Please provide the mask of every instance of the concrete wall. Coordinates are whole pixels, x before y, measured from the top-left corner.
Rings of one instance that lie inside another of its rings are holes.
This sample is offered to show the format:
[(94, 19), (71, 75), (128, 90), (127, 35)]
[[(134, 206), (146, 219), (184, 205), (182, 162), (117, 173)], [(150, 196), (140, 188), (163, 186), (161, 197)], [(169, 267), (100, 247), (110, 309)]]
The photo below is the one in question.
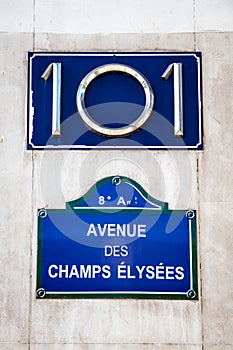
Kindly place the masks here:
[[(60, 350), (83, 349), (103, 350), (108, 349), (137, 350), (141, 349), (176, 350), (230, 350), (233, 346), (232, 308), (233, 300), (231, 265), (233, 254), (232, 241), (233, 227), (233, 165), (232, 158), (233, 90), (233, 58), (233, 4), (232, 0), (162, 0), (117, 0), (66, 0), (0, 0), (0, 134), (1, 138), (0, 149), (1, 164), (0, 171), (1, 210), (0, 223), (0, 349), (5, 350)], [(26, 122), (27, 58), (27, 51), (104, 51), (108, 50), (129, 51), (176, 51), (195, 50), (203, 52), (203, 100), (205, 147), (204, 152), (154, 152), (130, 151), (50, 153), (25, 151)], [(84, 194), (94, 182), (103, 177), (117, 173), (137, 180), (153, 197), (169, 202), (171, 208), (198, 209), (199, 301), (118, 300), (35, 300), (36, 278), (37, 230), (36, 208), (47, 206), (55, 208), (64, 206), (63, 198), (68, 201)], [(62, 167), (48, 174), (49, 180), (54, 176), (61, 176), (63, 193), (58, 193), (52, 185), (48, 194), (41, 187), (41, 168), (46, 166), (45, 158), (56, 165), (57, 158), (65, 156)]]

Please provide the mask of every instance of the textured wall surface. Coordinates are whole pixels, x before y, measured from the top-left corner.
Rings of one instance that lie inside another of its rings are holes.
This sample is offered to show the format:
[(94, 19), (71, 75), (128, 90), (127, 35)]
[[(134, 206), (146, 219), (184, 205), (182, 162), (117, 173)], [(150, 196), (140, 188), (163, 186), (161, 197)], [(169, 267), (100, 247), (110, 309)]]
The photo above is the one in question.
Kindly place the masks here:
[[(232, 0), (182, 0), (175, 2), (171, 0), (107, 0), (56, 1), (52, 0), (0, 0), (0, 140), (0, 155), (1, 159), (0, 176), (1, 212), (0, 221), (0, 349), (5, 350), (90, 350), (120, 349), (125, 350), (230, 350), (233, 346), (233, 290), (231, 268), (233, 253), (233, 163), (232, 159), (233, 91), (233, 4)], [(26, 131), (27, 51), (54, 51), (203, 51), (203, 103), (205, 150), (200, 152), (152, 151), (115, 151), (109, 152), (87, 151), (60, 152), (26, 151), (25, 145)], [(80, 197), (99, 179), (114, 174), (125, 175), (137, 181), (155, 198), (169, 203), (171, 208), (192, 208), (198, 210), (199, 301), (111, 300), (36, 300), (37, 208), (43, 207), (56, 208), (64, 207), (64, 202)], [(54, 176), (60, 176), (63, 193), (58, 193), (52, 182)], [(42, 183), (41, 170), (48, 173), (48, 191)], [(58, 168), (60, 158), (62, 165)]]

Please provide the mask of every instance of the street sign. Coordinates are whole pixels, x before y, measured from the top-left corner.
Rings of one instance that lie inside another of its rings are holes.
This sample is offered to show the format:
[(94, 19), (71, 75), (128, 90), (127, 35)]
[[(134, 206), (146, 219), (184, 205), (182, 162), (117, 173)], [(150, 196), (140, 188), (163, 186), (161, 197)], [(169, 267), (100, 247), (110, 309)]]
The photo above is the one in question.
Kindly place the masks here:
[(166, 52), (162, 53), (53, 53), (31, 52), (28, 59), (28, 93), (27, 148), (32, 150), (49, 149), (181, 149), (199, 150), (203, 149), (203, 144), (201, 94), (201, 53), (197, 52), (171, 53)]
[(117, 176), (103, 179), (90, 189), (86, 195), (79, 199), (67, 203), (66, 209), (38, 209), (38, 251), (37, 274), (37, 298), (159, 298), (182, 299), (198, 299), (197, 272), (196, 232), (196, 212), (192, 210), (169, 210), (167, 204), (153, 198), (136, 182), (128, 178)]

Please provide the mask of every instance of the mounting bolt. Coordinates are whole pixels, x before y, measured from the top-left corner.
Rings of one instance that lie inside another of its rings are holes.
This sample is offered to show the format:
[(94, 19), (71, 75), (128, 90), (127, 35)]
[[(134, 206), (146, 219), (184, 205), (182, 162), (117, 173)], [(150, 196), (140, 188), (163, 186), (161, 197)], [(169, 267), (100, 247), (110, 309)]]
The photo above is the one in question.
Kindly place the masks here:
[(194, 290), (190, 289), (187, 293), (188, 298), (193, 299), (196, 297), (196, 292)]
[(188, 210), (186, 213), (186, 217), (189, 219), (193, 219), (195, 216), (195, 212), (192, 210)]
[(39, 288), (36, 292), (38, 298), (44, 298), (46, 294), (46, 292), (44, 288)]
[(117, 177), (117, 176), (112, 179), (112, 184), (114, 184), (116, 186), (120, 185), (121, 181), (120, 177)]
[(39, 209), (38, 215), (39, 217), (44, 218), (47, 216), (47, 212), (46, 209), (41, 209), (40, 211)]

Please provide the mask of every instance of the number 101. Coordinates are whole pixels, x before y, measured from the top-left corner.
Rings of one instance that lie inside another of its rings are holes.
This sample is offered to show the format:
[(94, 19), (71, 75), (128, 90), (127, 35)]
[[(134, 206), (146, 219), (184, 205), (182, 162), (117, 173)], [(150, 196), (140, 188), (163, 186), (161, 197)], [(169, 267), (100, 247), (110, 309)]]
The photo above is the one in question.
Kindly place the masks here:
[[(100, 66), (91, 71), (83, 78), (78, 87), (76, 96), (77, 110), (84, 123), (93, 131), (99, 134), (110, 137), (119, 137), (129, 135), (133, 133), (145, 123), (150, 116), (154, 105), (154, 94), (151, 86), (148, 80), (138, 71), (129, 66), (121, 64), (105, 64), (107, 65)], [(85, 94), (89, 84), (97, 77), (97, 76), (112, 72), (117, 72), (123, 74), (127, 74), (137, 80), (141, 85), (145, 93), (146, 101), (143, 112), (141, 114), (132, 124), (118, 128), (109, 128), (100, 125), (93, 120), (87, 111), (85, 104)], [(182, 67), (182, 63), (171, 63), (166, 69), (160, 77), (164, 80), (168, 80), (173, 72), (173, 85), (174, 107), (174, 136), (183, 137), (183, 90)], [(53, 82), (52, 87), (52, 136), (57, 137), (61, 136), (61, 75), (62, 63), (54, 63), (48, 65), (41, 77), (45, 82), (52, 75)]]

